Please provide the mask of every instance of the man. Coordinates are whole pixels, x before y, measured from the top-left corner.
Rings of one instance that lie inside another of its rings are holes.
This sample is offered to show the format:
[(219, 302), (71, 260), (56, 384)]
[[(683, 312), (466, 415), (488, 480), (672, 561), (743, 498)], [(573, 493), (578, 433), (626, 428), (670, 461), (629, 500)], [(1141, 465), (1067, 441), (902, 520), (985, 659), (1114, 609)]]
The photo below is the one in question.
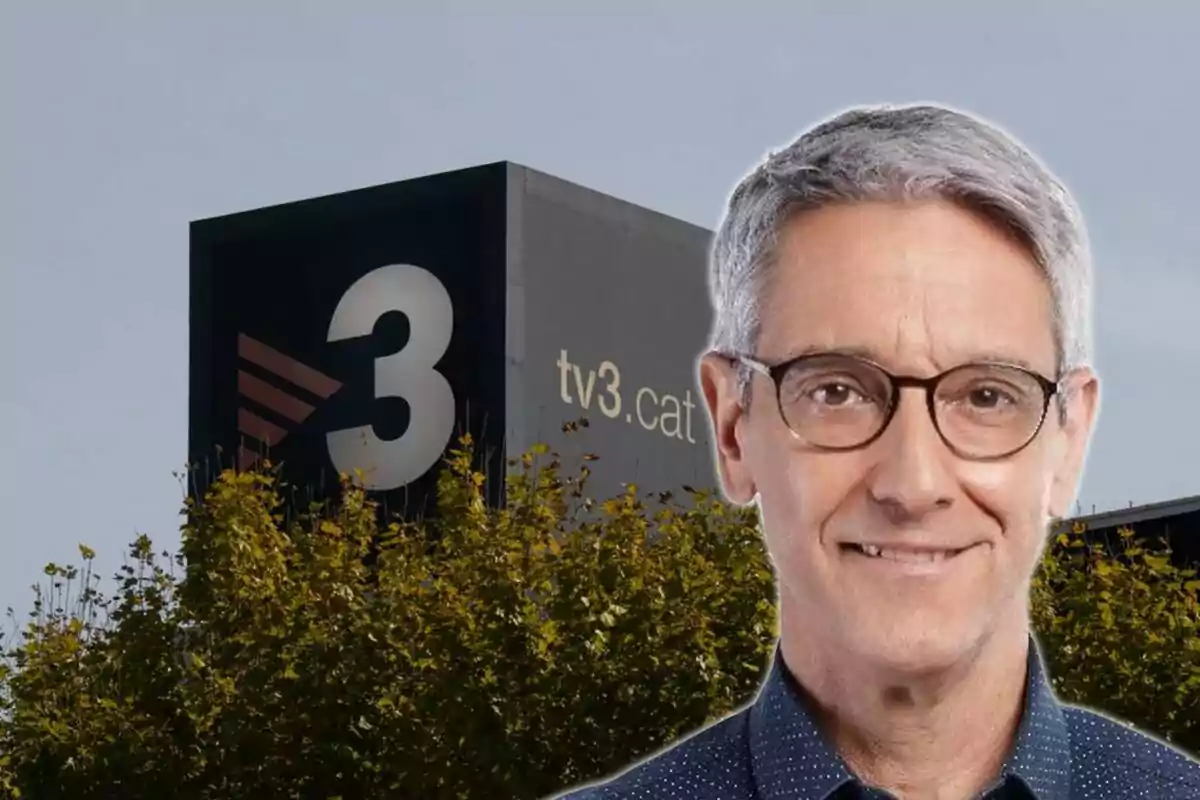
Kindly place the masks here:
[(832, 800), (836, 798), (1035, 798), (1039, 800), (1200, 798), (1200, 766), (1164, 744), (1090, 711), (1059, 705), (1049, 686), (1029, 626), (1028, 590), (1052, 518), (1068, 514), (1076, 492), (1098, 404), (1098, 381), (1091, 367), (1091, 264), (1080, 215), (1065, 188), (1017, 142), (982, 121), (938, 106), (851, 109), (817, 126), (760, 165), (734, 190), (712, 250), (711, 285), (715, 314), (712, 348), (699, 365), (724, 491), (734, 503), (756, 503), (779, 582), (781, 637), (771, 672), (754, 703), (606, 782), (570, 795), (575, 800)]

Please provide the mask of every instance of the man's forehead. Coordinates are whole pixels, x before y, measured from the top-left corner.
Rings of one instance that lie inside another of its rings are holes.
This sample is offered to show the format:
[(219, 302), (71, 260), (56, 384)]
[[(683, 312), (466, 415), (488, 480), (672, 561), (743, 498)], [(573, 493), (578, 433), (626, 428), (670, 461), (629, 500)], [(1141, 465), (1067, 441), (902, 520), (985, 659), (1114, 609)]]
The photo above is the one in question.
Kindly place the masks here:
[(778, 253), (764, 288), (759, 356), (773, 360), (818, 351), (843, 351), (892, 367), (911, 370), (913, 358), (946, 368), (965, 362), (987, 361), (1007, 363), (1045, 371), (1055, 363), (1053, 305), (1048, 284), (1032, 256), (958, 209), (912, 210), (913, 223), (906, 228), (904, 208), (888, 210), (866, 205), (855, 226), (853, 207), (795, 223), (804, 227), (805, 235), (788, 237)]
[(868, 274), (843, 274), (837, 279), (796, 275), (767, 287), (762, 306), (763, 343), (790, 351), (841, 348), (864, 350), (876, 356), (916, 349), (942, 351), (956, 359), (986, 356), (1008, 360), (1037, 357), (1054, 343), (1054, 314), (1049, 288), (1038, 277), (959, 275), (944, 273), (913, 287), (910, 279), (890, 275), (884, 270), (873, 270)]
[(897, 202), (865, 201), (807, 210), (789, 218), (784, 224), (773, 252), (773, 268), (768, 273), (768, 283), (776, 283), (799, 271), (806, 281), (834, 285), (844, 278), (888, 276), (892, 288), (922, 289), (948, 278), (986, 279), (1012, 271), (1026, 278), (1042, 279), (1043, 274), (1030, 250), (1015, 237), (984, 216), (947, 201)]

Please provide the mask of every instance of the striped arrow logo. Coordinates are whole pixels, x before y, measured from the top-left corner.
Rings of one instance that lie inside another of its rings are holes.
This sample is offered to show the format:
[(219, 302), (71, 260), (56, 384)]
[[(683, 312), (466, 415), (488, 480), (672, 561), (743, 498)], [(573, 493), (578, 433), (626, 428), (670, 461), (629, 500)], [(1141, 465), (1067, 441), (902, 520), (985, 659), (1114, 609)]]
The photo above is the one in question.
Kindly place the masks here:
[[(238, 429), (241, 434), (257, 441), (262, 445), (258, 452), (241, 444), (238, 455), (239, 468), (245, 470), (255, 466), (265, 448), (277, 446), (288, 436), (290, 426), (299, 426), (315, 411), (315, 405), (275, 386), (239, 367), (238, 374), (238, 392), (244, 403), (238, 407)], [(238, 334), (238, 352), (239, 358), (270, 373), (309, 395), (325, 401), (342, 387), (340, 382), (294, 359), (243, 333)], [(246, 406), (244, 400), (249, 400), (275, 415), (277, 422), (270, 421)]]

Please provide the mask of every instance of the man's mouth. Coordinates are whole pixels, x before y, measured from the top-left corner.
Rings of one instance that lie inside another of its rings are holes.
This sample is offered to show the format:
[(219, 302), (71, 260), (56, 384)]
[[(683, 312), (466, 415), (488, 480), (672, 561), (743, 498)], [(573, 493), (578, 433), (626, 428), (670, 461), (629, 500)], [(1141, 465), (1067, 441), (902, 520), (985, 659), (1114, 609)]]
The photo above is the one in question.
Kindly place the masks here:
[(956, 556), (970, 548), (939, 548), (887, 547), (862, 543), (842, 543), (840, 548), (875, 559), (884, 559), (907, 564), (936, 564)]

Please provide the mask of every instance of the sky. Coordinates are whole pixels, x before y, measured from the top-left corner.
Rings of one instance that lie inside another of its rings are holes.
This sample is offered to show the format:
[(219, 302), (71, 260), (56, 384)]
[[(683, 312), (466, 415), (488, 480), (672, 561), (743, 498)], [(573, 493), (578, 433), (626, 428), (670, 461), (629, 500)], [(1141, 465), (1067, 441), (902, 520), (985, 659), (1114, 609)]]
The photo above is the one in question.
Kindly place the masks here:
[(936, 101), (963, 107), (1000, 123), (1034, 149), (1074, 190), (1088, 221), (1097, 269), (1096, 340), (1103, 403), (1079, 503), (1087, 513), (1200, 493), (1200, 210), (1196, 88), (1200, 10), (1165, 2), (1140, 2), (1120, 12), (1078, 0), (1070, 12), (1021, 1), (953, 9), (952, 3), (841, 2), (836, 13), (815, 3), (738, 3), (726, 10), (696, 11), (697, 3), (603, 3), (584, 13), (575, 4), (311, 2), (174, 4), (15, 2), (0, 4), (0, 342), (0, 509), (0, 608), (27, 609), (46, 562), (77, 563), (80, 542), (97, 549), (100, 572), (112, 573), (135, 535), (149, 533), (160, 550), (177, 548), (187, 430), (188, 224), (191, 220), (499, 160), (511, 160), (705, 227), (714, 227), (729, 190), (760, 156), (831, 112), (858, 103)]

